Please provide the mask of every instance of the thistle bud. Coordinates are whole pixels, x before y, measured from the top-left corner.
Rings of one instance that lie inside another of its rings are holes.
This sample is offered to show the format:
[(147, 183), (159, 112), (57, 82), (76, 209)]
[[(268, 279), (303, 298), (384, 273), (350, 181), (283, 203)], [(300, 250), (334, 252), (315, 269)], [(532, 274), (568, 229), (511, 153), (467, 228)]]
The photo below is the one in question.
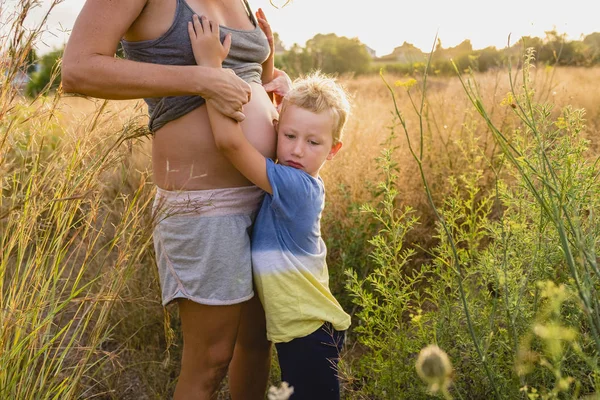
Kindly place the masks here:
[(416, 364), (417, 373), (429, 386), (430, 389), (433, 393), (439, 391), (440, 389), (444, 391), (449, 385), (451, 381), (452, 370), (452, 366), (447, 354), (436, 345), (429, 345), (420, 351)]

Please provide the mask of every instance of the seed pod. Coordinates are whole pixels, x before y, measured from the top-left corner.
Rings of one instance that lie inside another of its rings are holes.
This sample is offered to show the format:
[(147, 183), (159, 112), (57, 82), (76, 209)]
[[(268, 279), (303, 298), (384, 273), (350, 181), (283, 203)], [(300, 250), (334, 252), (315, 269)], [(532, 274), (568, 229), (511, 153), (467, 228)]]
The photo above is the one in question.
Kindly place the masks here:
[(445, 388), (451, 383), (452, 366), (447, 354), (436, 345), (430, 345), (421, 350), (417, 359), (416, 365), (417, 373), (429, 386), (431, 391), (436, 392), (441, 389)]

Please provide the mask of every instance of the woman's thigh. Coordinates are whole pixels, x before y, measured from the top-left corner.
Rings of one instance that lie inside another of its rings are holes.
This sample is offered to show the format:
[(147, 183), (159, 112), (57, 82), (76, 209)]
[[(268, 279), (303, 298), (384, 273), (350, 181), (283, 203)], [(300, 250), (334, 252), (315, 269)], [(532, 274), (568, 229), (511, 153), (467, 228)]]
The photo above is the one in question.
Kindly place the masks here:
[(182, 370), (192, 366), (199, 369), (198, 373), (207, 368), (226, 368), (232, 358), (239, 326), (242, 304), (220, 306), (206, 305), (196, 303), (186, 299), (180, 299), (178, 302), (182, 328), (184, 345), (183, 349)]
[(243, 303), (234, 354), (229, 370), (229, 377), (230, 393), (233, 400), (242, 399), (246, 400), (253, 399), (264, 399), (269, 375), (270, 365), (271, 344), (266, 337), (266, 325), (264, 311), (259, 299), (257, 295), (250, 300)]
[(258, 296), (256, 295), (251, 299), (243, 303), (242, 304), (239, 329), (237, 341), (238, 345), (255, 347), (256, 346), (270, 347), (270, 343), (267, 339), (266, 334), (266, 320), (264, 310)]

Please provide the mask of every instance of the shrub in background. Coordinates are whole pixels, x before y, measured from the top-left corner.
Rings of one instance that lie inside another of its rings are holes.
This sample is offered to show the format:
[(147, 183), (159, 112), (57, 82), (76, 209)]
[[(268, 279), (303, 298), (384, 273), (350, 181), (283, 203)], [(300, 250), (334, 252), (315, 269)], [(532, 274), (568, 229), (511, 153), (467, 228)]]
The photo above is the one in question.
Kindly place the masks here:
[(26, 94), (31, 97), (36, 97), (41, 93), (45, 93), (56, 90), (60, 84), (61, 78), (60, 65), (64, 49), (57, 49), (43, 55), (37, 62), (36, 70), (31, 73), (29, 82), (26, 88)]

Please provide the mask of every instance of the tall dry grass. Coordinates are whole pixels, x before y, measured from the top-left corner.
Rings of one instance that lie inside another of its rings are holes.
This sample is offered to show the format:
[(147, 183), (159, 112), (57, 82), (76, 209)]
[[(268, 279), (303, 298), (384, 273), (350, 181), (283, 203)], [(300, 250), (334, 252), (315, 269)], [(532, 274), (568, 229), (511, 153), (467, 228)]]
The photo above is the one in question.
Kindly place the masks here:
[[(0, 398), (20, 399), (120, 397), (123, 386), (116, 392), (109, 382), (118, 382), (122, 358), (133, 351), (136, 338), (126, 327), (151, 309), (163, 318), (155, 290), (134, 284), (138, 281), (154, 282), (150, 248), (153, 220), (148, 212), (154, 188), (149, 181), (147, 158), (142, 146), (134, 145), (145, 134), (135, 109), (99, 101), (86, 102), (87, 110), (73, 106), (74, 100), (64, 101), (59, 93), (30, 100), (22, 97), (13, 80), (25, 66), (28, 53), (42, 32), (48, 13), (61, 1), (52, 1), (38, 26), (28, 29), (24, 22), (33, 8), (42, 6), (39, 1), (21, 1), (15, 4), (0, 3), (0, 30), (0, 132)], [(145, 324), (140, 322), (134, 330), (145, 329)], [(135, 310), (123, 306), (136, 302)]]
[[(334, 161), (324, 166), (323, 175), (329, 187), (343, 182), (352, 188), (352, 199), (366, 200), (370, 194), (365, 192), (364, 182), (376, 180), (378, 174), (373, 159), (379, 155), (381, 144), (386, 140), (392, 120), (392, 104), (387, 90), (379, 76), (362, 76), (348, 80), (341, 80), (353, 95), (353, 108), (344, 137), (343, 148)], [(485, 125), (474, 117), (474, 111), (457, 77), (445, 78), (429, 77), (426, 99), (426, 114), (425, 135), (430, 138), (428, 167), (437, 178), (462, 171), (466, 166), (459, 161), (462, 153), (467, 150), (465, 140), (471, 136), (480, 146), (485, 155), (490, 156), (497, 150)], [(559, 108), (570, 105), (576, 108), (585, 108), (587, 123), (585, 135), (591, 142), (591, 149), (597, 149), (600, 144), (600, 140), (596, 134), (600, 123), (600, 94), (597, 89), (600, 76), (600, 68), (540, 68), (534, 70), (533, 81), (540, 90), (536, 95), (540, 101), (550, 100)], [(476, 76), (484, 96), (484, 102), (495, 122), (501, 125), (512, 123), (509, 110), (500, 104), (510, 88), (506, 69), (500, 69)], [(401, 170), (400, 197), (405, 204), (418, 204), (424, 199), (419, 179), (407, 148), (400, 139), (398, 159)], [(402, 110), (413, 109), (405, 92), (398, 91), (398, 108)], [(389, 76), (384, 73), (385, 78), (392, 83), (409, 81), (410, 77)], [(407, 125), (411, 128), (419, 126), (415, 115), (407, 113)], [(483, 160), (472, 159), (479, 162), (478, 166), (484, 166)]]

